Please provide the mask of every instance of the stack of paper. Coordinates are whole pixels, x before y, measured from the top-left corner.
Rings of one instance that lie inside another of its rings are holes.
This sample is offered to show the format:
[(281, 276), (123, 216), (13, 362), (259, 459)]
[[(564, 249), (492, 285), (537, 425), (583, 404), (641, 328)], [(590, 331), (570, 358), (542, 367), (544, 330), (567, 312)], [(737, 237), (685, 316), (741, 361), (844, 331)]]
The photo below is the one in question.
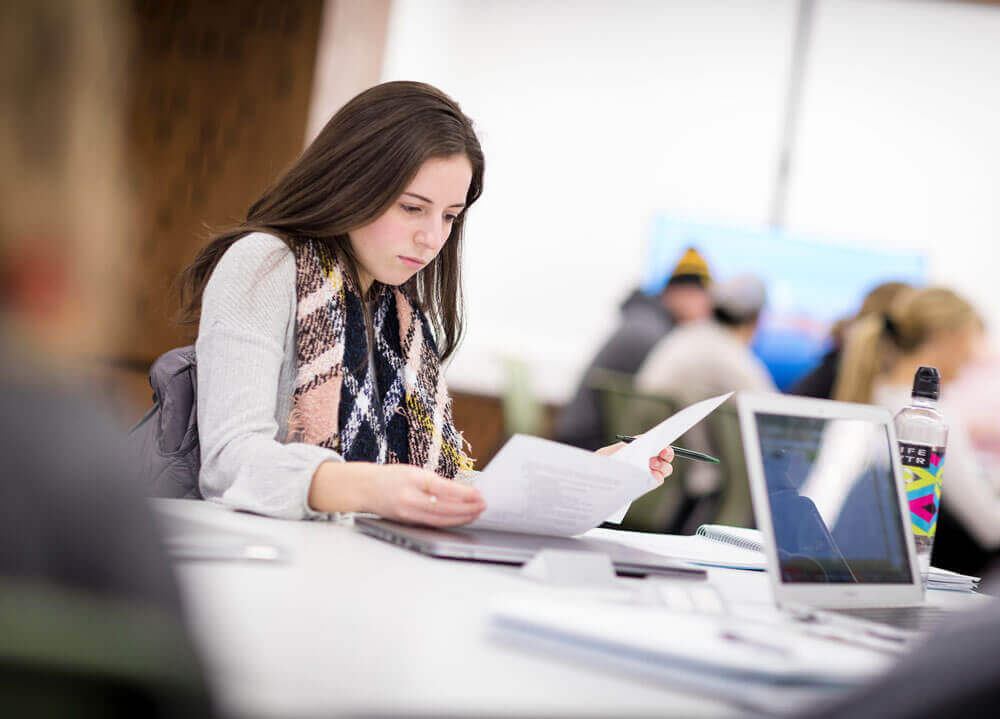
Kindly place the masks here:
[[(763, 552), (749, 547), (761, 545), (762, 539), (759, 530), (718, 525), (702, 525), (696, 535), (688, 536), (632, 532), (604, 529), (595, 529), (586, 533), (586, 537), (608, 539), (663, 556), (690, 561), (697, 564), (737, 569), (766, 571), (766, 562)], [(957, 591), (976, 591), (981, 578), (931, 566), (926, 586), (930, 589)]]
[(956, 591), (975, 591), (978, 587), (981, 578), (962, 574), (948, 570), (935, 567), (931, 567), (929, 573), (926, 586), (930, 589), (936, 589)]
[[(734, 547), (740, 547), (742, 551), (752, 552), (751, 546), (762, 553), (763, 540), (759, 530), (718, 525), (702, 525), (698, 530), (698, 535), (713, 541)], [(926, 585), (927, 589), (932, 589), (956, 591), (976, 591), (981, 578), (957, 573), (952, 571), (931, 566)]]

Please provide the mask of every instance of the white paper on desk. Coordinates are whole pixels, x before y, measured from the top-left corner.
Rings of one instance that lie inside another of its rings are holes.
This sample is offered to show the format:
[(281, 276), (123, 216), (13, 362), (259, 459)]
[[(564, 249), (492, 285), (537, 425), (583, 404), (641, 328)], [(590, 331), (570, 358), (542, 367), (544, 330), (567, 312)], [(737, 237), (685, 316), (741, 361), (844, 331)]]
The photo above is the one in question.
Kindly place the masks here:
[[(616, 460), (621, 461), (648, 472), (649, 459), (655, 456), (664, 448), (671, 444), (706, 417), (732, 396), (732, 392), (695, 403), (683, 409), (647, 431), (613, 455)], [(633, 498), (630, 498), (611, 515), (605, 518), (605, 521), (621, 524)]]
[(754, 571), (766, 571), (766, 559), (762, 553), (715, 541), (700, 535), (676, 535), (642, 532), (623, 531), (618, 529), (596, 528), (585, 533), (584, 537), (609, 540), (669, 558), (685, 560), (696, 564)]
[(611, 456), (604, 456), (542, 438), (518, 434), (513, 436), (490, 462), (477, 479), (476, 484), (488, 508), (469, 527), (563, 536), (574, 536), (595, 527), (616, 507), (654, 488), (656, 484), (647, 466), (640, 470)]

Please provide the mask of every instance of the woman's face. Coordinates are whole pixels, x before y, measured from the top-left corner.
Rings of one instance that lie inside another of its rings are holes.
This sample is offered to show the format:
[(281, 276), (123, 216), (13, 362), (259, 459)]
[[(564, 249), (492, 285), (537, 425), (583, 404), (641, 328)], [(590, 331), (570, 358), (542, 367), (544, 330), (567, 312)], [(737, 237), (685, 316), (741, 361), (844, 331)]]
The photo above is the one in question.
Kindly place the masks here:
[(403, 192), (382, 215), (372, 222), (349, 233), (351, 247), (359, 262), (358, 270), (362, 293), (366, 293), (374, 280), (393, 286), (402, 285), (437, 256), (449, 237), (454, 221), (463, 210), (472, 175), (471, 164), (465, 155), (460, 154), (441, 158), (431, 158), (426, 161)]

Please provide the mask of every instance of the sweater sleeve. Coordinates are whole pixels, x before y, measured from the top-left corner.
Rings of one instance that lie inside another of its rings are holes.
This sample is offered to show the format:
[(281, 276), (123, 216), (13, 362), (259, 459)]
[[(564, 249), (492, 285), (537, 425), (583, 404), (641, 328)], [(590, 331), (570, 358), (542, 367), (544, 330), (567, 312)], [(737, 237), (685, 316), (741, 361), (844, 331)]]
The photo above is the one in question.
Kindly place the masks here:
[(199, 481), (203, 497), (243, 510), (289, 519), (329, 517), (308, 507), (308, 495), (314, 471), (325, 461), (343, 461), (339, 454), (329, 449), (302, 443), (283, 443), (276, 414), (282, 404), (279, 400), (281, 369), (286, 356), (295, 357), (285, 346), (294, 335), (296, 301), (294, 256), (278, 238), (256, 233), (241, 239), (227, 250), (215, 268), (204, 291), (200, 327), (196, 345), (198, 385), (198, 420), (202, 464)]

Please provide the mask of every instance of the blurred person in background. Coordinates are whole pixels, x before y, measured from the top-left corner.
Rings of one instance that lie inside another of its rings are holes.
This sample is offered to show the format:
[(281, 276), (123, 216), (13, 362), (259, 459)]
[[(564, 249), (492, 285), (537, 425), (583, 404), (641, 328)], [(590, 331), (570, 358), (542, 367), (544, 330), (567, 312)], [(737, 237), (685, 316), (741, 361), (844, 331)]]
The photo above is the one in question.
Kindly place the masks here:
[(673, 397), (686, 404), (730, 391), (740, 390), (775, 391), (776, 387), (766, 367), (750, 350), (761, 312), (766, 302), (766, 289), (760, 279), (752, 275), (740, 275), (725, 282), (717, 283), (711, 288), (712, 317), (678, 327), (655, 345), (636, 373), (636, 386), (640, 391)]
[(111, 1), (33, 0), (0, 4), (0, 232), (0, 450), (4, 462), (0, 490), (0, 621), (0, 715), (14, 716), (203, 716), (210, 710), (199, 663), (188, 640), (178, 589), (154, 528), (154, 520), (123, 459), (121, 430), (108, 411), (82, 387), (88, 368), (113, 339), (124, 234), (121, 149), (120, 69), (124, 53), (121, 24)]
[(971, 438), (962, 417), (948, 401), (948, 386), (976, 355), (983, 337), (983, 322), (971, 304), (950, 289), (933, 287), (924, 289), (907, 289), (899, 292), (885, 314), (874, 314), (857, 320), (848, 330), (833, 399), (882, 405), (895, 413), (909, 404), (914, 375), (919, 366), (934, 366), (940, 371), (942, 385), (940, 409), (949, 428), (942, 483), (942, 497), (932, 561), (935, 566), (965, 573), (979, 574), (1000, 547), (1000, 477), (989, 477), (977, 461)]
[(981, 462), (994, 472), (1000, 469), (1000, 424), (996, 421), (1000, 413), (1000, 356), (994, 351), (987, 350), (963, 368), (960, 378), (949, 386), (948, 395), (949, 404), (959, 412), (971, 436)]
[(609, 370), (628, 375), (634, 375), (651, 350), (672, 328), (708, 318), (713, 310), (708, 290), (711, 280), (708, 265), (694, 248), (689, 248), (680, 259), (664, 287), (657, 296), (652, 296), (639, 289), (634, 290), (621, 306), (621, 318), (618, 326), (589, 364), (573, 397), (557, 417), (554, 436), (557, 441), (587, 449), (596, 449), (607, 443), (604, 418), (597, 391), (587, 381), (593, 369)]
[[(712, 317), (687, 324), (672, 331), (653, 348), (636, 375), (636, 388), (643, 393), (670, 397), (683, 406), (727, 392), (742, 390), (771, 392), (778, 391), (766, 367), (750, 350), (761, 312), (766, 302), (766, 288), (758, 277), (744, 274), (711, 287)], [(717, 466), (698, 462), (691, 465), (685, 474), (685, 491), (695, 501), (710, 496), (720, 488), (721, 471)], [(692, 450), (710, 453), (716, 451), (710, 444), (705, 426), (699, 423), (685, 435), (685, 442)], [(710, 502), (700, 502), (702, 510), (695, 509), (687, 523), (696, 527), (710, 510)]]
[(877, 286), (866, 295), (858, 312), (852, 317), (843, 319), (836, 323), (831, 331), (832, 347), (821, 360), (819, 365), (797, 381), (788, 393), (792, 394), (827, 399), (832, 398), (834, 385), (843, 349), (844, 337), (852, 323), (863, 317), (884, 314), (898, 293), (910, 285), (902, 282), (887, 282)]

